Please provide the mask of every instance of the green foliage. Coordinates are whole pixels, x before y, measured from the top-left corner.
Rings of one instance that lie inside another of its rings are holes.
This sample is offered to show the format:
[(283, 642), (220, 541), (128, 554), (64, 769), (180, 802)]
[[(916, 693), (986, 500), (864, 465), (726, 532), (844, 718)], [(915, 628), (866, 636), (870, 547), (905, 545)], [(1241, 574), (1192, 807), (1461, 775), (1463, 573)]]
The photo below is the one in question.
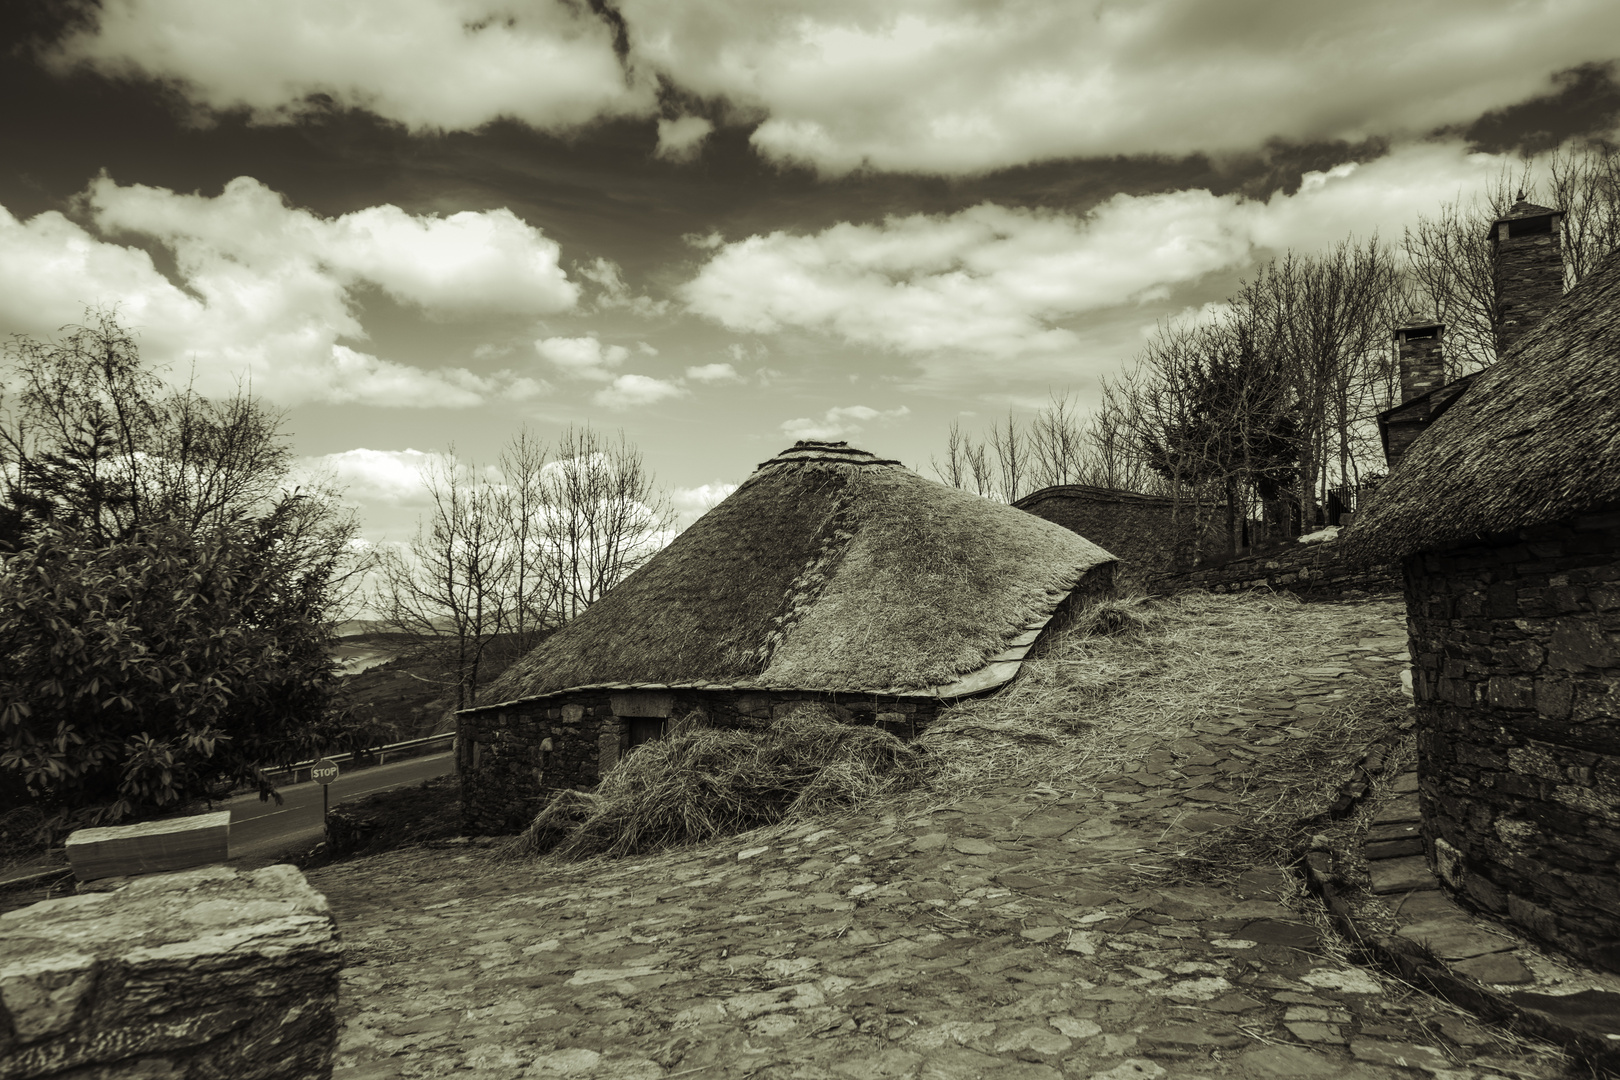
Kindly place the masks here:
[(293, 483), (293, 459), (276, 415), (243, 394), (215, 402), (188, 390), (170, 391), (142, 364), (132, 335), (109, 313), (92, 313), (91, 325), (71, 328), (57, 341), (16, 338), (7, 348), (0, 444), (0, 806), (30, 806), (50, 812), (46, 821), (113, 822), (212, 797), (245, 783), (274, 794), (261, 769), (324, 751), (374, 745), (382, 733), (347, 723), (331, 703), (336, 677), (328, 628), (357, 569), (351, 544), (356, 524), (329, 489)]
[(332, 568), (317, 566), (289, 576), (274, 557), (286, 515), (274, 515), (198, 538), (175, 526), (159, 526), (128, 540), (91, 548), (74, 534), (54, 530), (0, 564), (0, 654), (8, 658), (0, 675), (0, 772), (33, 803), (89, 811), (93, 820), (114, 822), (249, 783), (270, 792), (260, 767), (303, 758), (349, 740), (325, 714), (335, 675), (320, 617)]

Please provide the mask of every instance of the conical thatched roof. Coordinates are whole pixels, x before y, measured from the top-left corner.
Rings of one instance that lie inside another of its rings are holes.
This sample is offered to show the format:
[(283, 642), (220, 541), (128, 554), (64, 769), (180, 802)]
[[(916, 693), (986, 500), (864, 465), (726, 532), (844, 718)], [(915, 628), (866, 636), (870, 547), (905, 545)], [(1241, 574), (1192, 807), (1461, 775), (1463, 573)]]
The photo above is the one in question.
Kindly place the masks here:
[(506, 703), (582, 688), (620, 684), (910, 693), (937, 692), (1029, 643), (1085, 573), (1114, 557), (1068, 530), (1018, 510), (932, 482), (892, 462), (839, 443), (802, 442), (762, 464), (744, 484), (607, 595), (513, 666), (489, 689), (485, 700)]
[(1347, 542), (1369, 556), (1392, 559), (1470, 536), (1502, 532), (1555, 520), (1620, 499), (1620, 255), (1618, 251), (1558, 303), (1536, 330), (1494, 366), (1480, 373), (1462, 397), (1416, 440), (1356, 522)]

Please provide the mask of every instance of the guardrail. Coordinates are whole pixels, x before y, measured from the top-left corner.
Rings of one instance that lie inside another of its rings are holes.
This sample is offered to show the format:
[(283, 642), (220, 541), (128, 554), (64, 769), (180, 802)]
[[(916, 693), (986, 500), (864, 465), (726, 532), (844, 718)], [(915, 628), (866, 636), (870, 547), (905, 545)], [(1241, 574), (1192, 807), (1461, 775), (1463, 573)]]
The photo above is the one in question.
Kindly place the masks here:
[[(436, 743), (452, 743), (456, 737), (454, 731), (395, 743), (361, 752), (361, 756), (367, 757), (376, 756), (376, 764), (385, 764), (388, 754), (416, 749)], [(317, 763), (317, 759), (299, 763), (289, 766), (266, 770), (267, 774), (279, 782), (293, 784), (309, 781), (309, 769)], [(340, 765), (353, 762), (357, 755), (353, 752), (326, 756), (330, 760)]]

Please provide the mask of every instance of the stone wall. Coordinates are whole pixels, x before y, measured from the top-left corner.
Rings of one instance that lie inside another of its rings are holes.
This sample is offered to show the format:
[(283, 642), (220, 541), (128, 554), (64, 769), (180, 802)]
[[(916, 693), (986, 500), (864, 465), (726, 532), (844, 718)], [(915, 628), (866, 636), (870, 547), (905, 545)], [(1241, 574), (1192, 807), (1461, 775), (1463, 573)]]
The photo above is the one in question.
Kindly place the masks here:
[(1593, 964), (1620, 972), (1620, 674), (1620, 509), (1620, 504), (1558, 523), (1449, 546), (1409, 558), (1405, 566), (1415, 697), (1420, 709), (1420, 796), (1428, 854), (1443, 879), (1469, 903), (1513, 922), (1535, 936)]
[(1171, 499), (1084, 485), (1064, 485), (1041, 489), (1013, 503), (1015, 507), (1062, 526), (1103, 547), (1121, 561), (1115, 579), (1124, 585), (1141, 586), (1150, 576), (1225, 554), (1226, 542), (1224, 507), (1202, 507), (1198, 521), (1192, 521), (1193, 508), (1183, 506), (1173, 522)]
[(1156, 593), (1169, 593), (1185, 589), (1204, 589), (1214, 593), (1236, 593), (1258, 588), (1292, 591), (1307, 599), (1334, 599), (1349, 596), (1398, 591), (1401, 586), (1398, 567), (1387, 564), (1370, 564), (1345, 556), (1343, 545), (1331, 540), (1306, 544), (1296, 543), (1271, 551), (1252, 555), (1185, 572), (1161, 575), (1150, 579), (1149, 588)]
[(860, 694), (681, 689), (658, 691), (578, 691), (500, 709), (461, 714), (457, 751), (464, 828), (480, 834), (520, 832), (552, 796), (564, 789), (590, 791), (630, 747), (633, 734), (668, 728), (667, 724), (695, 714), (708, 726), (762, 730), (779, 719), (813, 710), (843, 722), (875, 725), (908, 740), (922, 733), (946, 702), (922, 695), (907, 697)]
[(261, 1080), (322, 1080), (331, 1076), (341, 947), (326, 901), (289, 865), (249, 872), (213, 867), (123, 879), (121, 887), (38, 903), (0, 916), (0, 1077), (257, 1078)]

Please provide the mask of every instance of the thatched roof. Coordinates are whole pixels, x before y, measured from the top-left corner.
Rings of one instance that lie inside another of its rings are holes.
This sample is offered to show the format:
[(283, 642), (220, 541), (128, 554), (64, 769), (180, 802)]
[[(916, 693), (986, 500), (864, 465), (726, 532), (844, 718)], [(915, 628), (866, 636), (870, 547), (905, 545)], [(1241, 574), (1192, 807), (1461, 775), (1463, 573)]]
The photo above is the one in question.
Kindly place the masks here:
[(1552, 521), (1620, 499), (1620, 254), (1616, 252), (1551, 310), (1539, 327), (1495, 365), (1477, 375), (1467, 392), (1415, 441), (1356, 521), (1347, 540), (1352, 548), (1373, 558), (1392, 559), (1467, 537), (1501, 532)]
[(765, 462), (738, 489), (606, 596), (514, 665), (483, 695), (487, 701), (509, 703), (587, 687), (724, 687), (937, 694), (1023, 651), (1084, 574), (1114, 557), (1068, 530), (1018, 510), (923, 478), (893, 462), (838, 443), (803, 442)]

